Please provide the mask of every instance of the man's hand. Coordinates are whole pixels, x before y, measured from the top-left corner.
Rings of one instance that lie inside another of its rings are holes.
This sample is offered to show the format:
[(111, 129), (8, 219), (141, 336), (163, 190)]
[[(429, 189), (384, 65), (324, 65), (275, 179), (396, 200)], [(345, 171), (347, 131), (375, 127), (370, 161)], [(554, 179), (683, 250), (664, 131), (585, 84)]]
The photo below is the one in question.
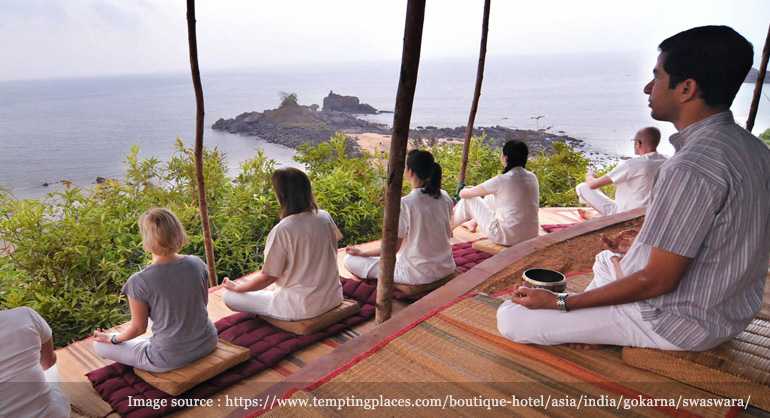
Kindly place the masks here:
[(535, 288), (531, 288), (523, 286), (519, 286), (514, 292), (511, 298), (512, 302), (530, 309), (558, 309), (557, 302), (557, 297), (555, 293), (544, 289)]
[(241, 292), (240, 288), (237, 283), (231, 280), (227, 277), (226, 276), (223, 280), (222, 284), (226, 289), (231, 291), (240, 293)]
[(92, 337), (93, 337), (95, 341), (102, 343), (111, 343), (110, 339), (112, 334), (105, 333), (100, 329), (98, 329), (93, 332)]
[(348, 255), (355, 256), (363, 256), (363, 251), (358, 248), (358, 247), (353, 246), (349, 246), (345, 248), (345, 250)]

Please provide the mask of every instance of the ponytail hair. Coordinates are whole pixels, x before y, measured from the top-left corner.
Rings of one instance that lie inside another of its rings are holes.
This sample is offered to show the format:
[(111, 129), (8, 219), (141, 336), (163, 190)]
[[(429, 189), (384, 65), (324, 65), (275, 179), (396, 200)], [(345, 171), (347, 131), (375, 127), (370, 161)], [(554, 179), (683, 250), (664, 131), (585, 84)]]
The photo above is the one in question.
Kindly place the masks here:
[(436, 163), (432, 154), (427, 151), (413, 149), (407, 155), (406, 165), (423, 183), (422, 192), (427, 194), (436, 199), (441, 196), (441, 190), (442, 170), (440, 165)]
[(503, 154), (506, 158), (506, 165), (503, 171), (504, 174), (516, 167), (525, 168), (528, 157), (528, 146), (524, 142), (516, 140), (510, 140), (504, 144), (502, 151)]

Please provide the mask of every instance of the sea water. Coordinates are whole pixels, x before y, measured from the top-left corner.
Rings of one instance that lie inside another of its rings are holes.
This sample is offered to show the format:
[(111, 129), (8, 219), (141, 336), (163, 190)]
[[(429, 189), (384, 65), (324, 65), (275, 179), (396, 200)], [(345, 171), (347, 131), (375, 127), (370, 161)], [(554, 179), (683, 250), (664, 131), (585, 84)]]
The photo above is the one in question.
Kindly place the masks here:
[[(96, 177), (123, 178), (124, 161), (134, 143), (140, 147), (140, 157), (154, 156), (166, 161), (173, 152), (177, 136), (191, 147), (194, 140), (195, 107), (193, 87), (188, 73), (111, 77), (0, 82), (0, 186), (10, 190), (18, 197), (39, 197), (56, 188), (56, 182), (65, 179), (86, 187), (95, 182)], [(650, 79), (657, 52), (646, 54), (594, 54), (511, 56), (488, 55), (476, 126), (500, 125), (513, 128), (558, 130), (585, 141), (591, 150), (618, 156), (633, 154), (630, 139), (641, 126), (659, 126), (666, 137), (675, 131), (670, 124), (651, 120), (643, 87)], [(321, 103), (330, 90), (340, 94), (353, 95), (381, 110), (393, 110), (399, 74), (399, 62), (380, 62), (209, 72), (202, 70), (206, 113), (205, 146), (215, 146), (226, 153), (231, 173), (235, 173), (240, 163), (260, 149), (280, 164), (293, 164), (294, 150), (250, 137), (229, 134), (209, 129), (218, 118), (230, 118), (247, 111), (260, 111), (278, 106), (281, 92), (297, 92), (301, 104)], [(428, 61), (421, 63), (411, 126), (457, 127), (466, 124), (475, 81), (476, 57), (462, 60)], [(744, 84), (732, 109), (739, 124), (745, 123), (753, 89), (752, 84)], [(770, 89), (763, 96), (754, 131), (755, 135), (770, 127)], [(392, 113), (365, 117), (373, 121), (392, 124)], [(660, 150), (669, 154), (674, 151), (665, 140)]]

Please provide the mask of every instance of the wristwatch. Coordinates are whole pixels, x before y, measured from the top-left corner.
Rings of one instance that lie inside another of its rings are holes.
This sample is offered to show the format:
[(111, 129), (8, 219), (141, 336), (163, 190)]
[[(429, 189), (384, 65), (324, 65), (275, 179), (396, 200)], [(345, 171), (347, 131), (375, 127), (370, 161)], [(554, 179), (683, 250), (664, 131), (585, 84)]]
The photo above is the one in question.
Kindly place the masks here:
[(114, 345), (120, 344), (120, 343), (117, 339), (118, 334), (117, 333), (113, 333), (110, 338), (110, 342)]
[(566, 303), (566, 301), (569, 295), (568, 293), (557, 293), (556, 296), (557, 297), (556, 304), (558, 309), (563, 312), (567, 312), (568, 310)]

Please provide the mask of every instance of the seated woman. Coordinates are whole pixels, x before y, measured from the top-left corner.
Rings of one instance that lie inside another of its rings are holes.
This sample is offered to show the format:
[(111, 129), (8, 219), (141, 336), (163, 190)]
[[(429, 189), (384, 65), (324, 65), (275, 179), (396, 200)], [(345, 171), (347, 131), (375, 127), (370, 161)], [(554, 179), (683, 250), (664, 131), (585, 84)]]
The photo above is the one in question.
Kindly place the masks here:
[(473, 232), (478, 228), (491, 240), (497, 244), (509, 246), (538, 236), (539, 230), (538, 212), (539, 204), (539, 184), (536, 176), (525, 168), (528, 156), (528, 146), (520, 141), (512, 140), (503, 145), (501, 161), (505, 167), (503, 173), (492, 178), (477, 186), (463, 189), (459, 195), (461, 199), (455, 207), (452, 225), (463, 225)]
[[(178, 251), (185, 245), (187, 238), (182, 225), (175, 215), (167, 209), (153, 208), (144, 213), (139, 219), (139, 227), (143, 242), (144, 249), (152, 254), (152, 263), (141, 271), (131, 276), (121, 290), (128, 298), (132, 321), (121, 333), (107, 334), (100, 330), (94, 331), (94, 350), (99, 356), (151, 372), (162, 372), (182, 367), (211, 353), (217, 345), (217, 332), (207, 315), (208, 289), (208, 276), (206, 264), (196, 256), (179, 255)], [(138, 337), (146, 332), (149, 317), (152, 321), (152, 337)]]
[(0, 340), (3, 344), (0, 348), (0, 416), (6, 417), (42, 417), (61, 418), (70, 416), (70, 403), (56, 382), (56, 360), (51, 329), (44, 319), (33, 309), (26, 307), (13, 308), (15, 309), (0, 310)]
[[(452, 235), (451, 218), (453, 202), (447, 193), (441, 189), (441, 166), (435, 162), (431, 153), (423, 150), (413, 150), (408, 153), (404, 175), (411, 185), (412, 191), (401, 199), (398, 233), (398, 249), (394, 273), (394, 282), (414, 285), (432, 283), (453, 273), (456, 269), (449, 241)], [(378, 278), (380, 248), (364, 251), (356, 247), (348, 247), (344, 262), (347, 269), (353, 274), (361, 278)]]
[(344, 299), (337, 264), (337, 243), (342, 236), (330, 215), (317, 207), (308, 177), (301, 171), (295, 168), (283, 168), (275, 171), (272, 176), (272, 184), (281, 208), (281, 220), (268, 234), (264, 252), (264, 263), (261, 270), (250, 274), (235, 282), (225, 278), (223, 284), (228, 291), (224, 294), (224, 301), (229, 308), (235, 311), (248, 312), (283, 320), (301, 320), (318, 316), (340, 305)]

